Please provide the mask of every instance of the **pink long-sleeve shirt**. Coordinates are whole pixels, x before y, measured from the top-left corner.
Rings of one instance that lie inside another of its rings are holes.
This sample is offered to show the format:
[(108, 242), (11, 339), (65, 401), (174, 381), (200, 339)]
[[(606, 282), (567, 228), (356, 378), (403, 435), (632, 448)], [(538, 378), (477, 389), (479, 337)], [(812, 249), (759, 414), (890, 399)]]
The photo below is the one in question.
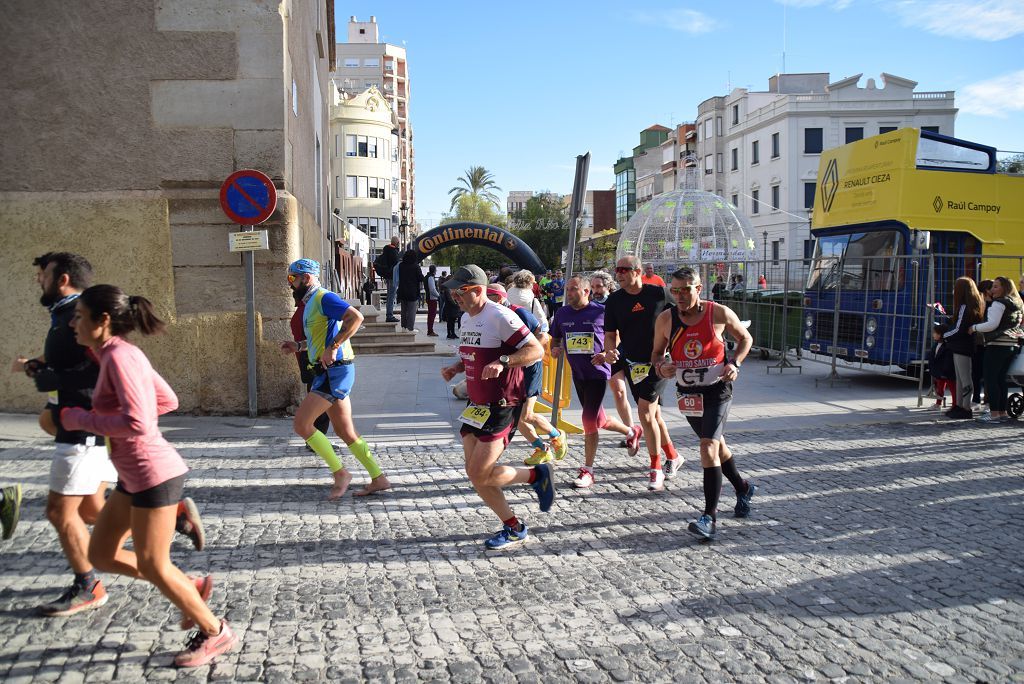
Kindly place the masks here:
[(177, 397), (167, 383), (153, 368), (142, 350), (119, 336), (114, 336), (99, 348), (99, 375), (92, 398), (93, 411), (69, 407), (61, 412), (61, 420), (66, 429), (83, 430), (109, 437), (111, 461), (117, 471), (121, 486), (130, 493), (139, 492), (186, 473), (188, 469), (180, 455), (164, 438), (158, 428), (158, 416), (174, 410), (178, 405)]

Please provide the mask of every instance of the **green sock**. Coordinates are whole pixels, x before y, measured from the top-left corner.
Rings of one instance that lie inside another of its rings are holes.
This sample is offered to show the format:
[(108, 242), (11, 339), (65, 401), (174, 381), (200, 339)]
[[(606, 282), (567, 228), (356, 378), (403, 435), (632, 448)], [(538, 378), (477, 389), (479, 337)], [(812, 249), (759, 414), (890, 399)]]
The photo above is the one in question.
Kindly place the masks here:
[(315, 430), (312, 436), (305, 441), (321, 458), (328, 466), (332, 473), (336, 472), (343, 469), (343, 464), (334, 449), (329, 439), (320, 430)]
[(367, 471), (371, 478), (374, 479), (382, 474), (382, 470), (372, 455), (368, 446), (364, 439), (360, 437), (354, 442), (348, 445), (349, 450)]

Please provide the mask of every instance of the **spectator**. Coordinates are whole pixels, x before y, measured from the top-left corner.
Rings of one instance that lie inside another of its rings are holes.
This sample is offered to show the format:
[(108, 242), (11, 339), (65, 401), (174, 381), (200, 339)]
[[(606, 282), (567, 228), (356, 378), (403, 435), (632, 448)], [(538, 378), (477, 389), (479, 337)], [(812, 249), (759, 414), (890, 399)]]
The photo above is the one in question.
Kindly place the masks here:
[(973, 385), (971, 375), (971, 358), (975, 351), (975, 336), (969, 329), (984, 319), (984, 306), (982, 298), (973, 280), (968, 277), (962, 277), (957, 279), (954, 285), (954, 324), (943, 336), (953, 354), (956, 384), (956, 391), (953, 395), (953, 407), (944, 415), (953, 419), (968, 419), (972, 417), (971, 399), (973, 394)]
[(654, 265), (649, 263), (645, 265), (641, 280), (643, 284), (652, 284), (657, 285), (663, 288), (666, 286), (664, 280), (654, 272)]
[(420, 294), (424, 278), (414, 251), (408, 250), (404, 255), (398, 269), (397, 298), (401, 305), (401, 328), (411, 331), (415, 331), (415, 321)]
[(979, 422), (998, 423), (1007, 421), (1007, 373), (1024, 335), (1021, 329), (1023, 304), (1015, 286), (1009, 278), (1000, 276), (994, 279), (991, 287), (992, 303), (984, 322), (977, 323), (970, 328), (971, 333), (982, 333), (984, 337), (984, 367), (986, 399), (991, 414), (979, 416)]
[(393, 277), (395, 268), (400, 261), (398, 250), (399, 240), (398, 236), (393, 236), (389, 244), (383, 248), (381, 254), (375, 264), (378, 276), (382, 278), (387, 289), (386, 316), (386, 322), (398, 322), (394, 315), (394, 311), (396, 299), (396, 285)]
[(719, 301), (726, 289), (723, 279), (724, 278), (720, 275), (716, 277), (715, 282), (712, 288), (712, 299), (715, 301)]
[(767, 289), (767, 281), (765, 275), (761, 274), (758, 279), (758, 289), (762, 290)]
[(361, 289), (361, 295), (360, 300), (362, 304), (372, 304), (372, 295), (376, 288), (374, 280), (371, 274), (366, 280)]
[(935, 323), (933, 329), (933, 345), (926, 357), (936, 399), (934, 406), (937, 410), (945, 405), (945, 391), (948, 387), (951, 396), (956, 392), (954, 383), (955, 373), (952, 356), (947, 346), (943, 340), (943, 335), (949, 329), (945, 324)]
[(533, 287), (535, 281), (533, 273), (525, 269), (514, 273), (511, 277), (512, 286), (507, 289), (507, 299), (511, 305), (521, 307), (529, 311), (540, 322), (543, 334), (548, 332), (548, 320), (544, 310), (544, 306), (535, 298)]
[[(977, 408), (987, 412), (989, 408), (982, 406), (982, 394), (984, 387), (983, 377), (984, 349), (984, 345), (976, 345), (975, 352), (972, 357), (972, 382), (974, 390), (972, 397), (972, 409)], [(991, 290), (993, 280), (986, 279), (979, 282), (978, 287), (979, 291), (982, 296), (986, 313), (991, 305), (992, 301)]]
[(437, 286), (436, 277), (436, 265), (431, 265), (428, 269), (425, 284), (428, 311), (427, 332), (427, 336), (438, 336), (434, 329), (434, 323), (438, 310), (438, 304), (440, 296)]

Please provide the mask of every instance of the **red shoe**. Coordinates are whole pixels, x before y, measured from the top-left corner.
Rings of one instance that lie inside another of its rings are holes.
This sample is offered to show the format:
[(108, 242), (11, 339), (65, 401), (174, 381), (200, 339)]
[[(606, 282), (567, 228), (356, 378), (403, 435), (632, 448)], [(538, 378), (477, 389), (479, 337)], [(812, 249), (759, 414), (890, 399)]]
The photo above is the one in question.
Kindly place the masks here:
[(217, 656), (230, 651), (237, 645), (239, 639), (226, 621), (222, 619), (220, 633), (212, 636), (200, 631), (196, 631), (190, 634), (184, 650), (175, 656), (175, 664), (179, 667), (198, 667), (206, 664)]
[[(208, 603), (212, 595), (214, 581), (212, 575), (201, 578), (188, 577), (194, 584), (200, 596), (205, 603)], [(179, 624), (182, 630), (187, 630), (192, 628), (196, 625), (191, 617), (183, 614)]]
[(201, 518), (197, 508), (193, 500), (188, 497), (184, 497), (178, 504), (176, 523), (175, 527), (176, 531), (190, 538), (196, 550), (202, 550), (205, 544), (205, 534)]
[(641, 424), (632, 425), (630, 434), (626, 440), (627, 452), (631, 457), (636, 456), (640, 448), (640, 440), (642, 439), (644, 432)]

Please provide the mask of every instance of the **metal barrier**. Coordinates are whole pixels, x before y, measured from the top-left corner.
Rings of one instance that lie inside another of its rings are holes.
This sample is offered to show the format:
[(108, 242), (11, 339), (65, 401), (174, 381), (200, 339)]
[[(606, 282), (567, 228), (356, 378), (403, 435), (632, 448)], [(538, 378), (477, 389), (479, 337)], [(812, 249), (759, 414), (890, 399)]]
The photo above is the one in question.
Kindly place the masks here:
[[(535, 409), (538, 413), (551, 413), (555, 404), (555, 391), (557, 367), (557, 359), (551, 354), (550, 339), (544, 345), (545, 352), (542, 361), (542, 387), (540, 396)], [(568, 407), (571, 401), (571, 390), (572, 384), (570, 364), (564, 363), (558, 401), (558, 406), (560, 411)], [(584, 430), (579, 426), (565, 421), (560, 413), (557, 427), (571, 434), (581, 434)]]

